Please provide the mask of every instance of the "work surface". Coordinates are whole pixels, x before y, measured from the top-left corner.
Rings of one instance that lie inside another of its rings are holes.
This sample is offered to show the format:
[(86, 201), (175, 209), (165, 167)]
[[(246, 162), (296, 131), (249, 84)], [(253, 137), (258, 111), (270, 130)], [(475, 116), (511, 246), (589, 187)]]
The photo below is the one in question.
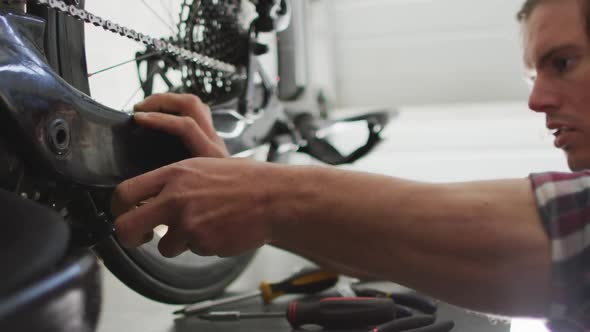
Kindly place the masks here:
[[(166, 305), (149, 300), (137, 294), (118, 281), (109, 271), (103, 268), (104, 282), (103, 312), (100, 321), (98, 331), (103, 332), (121, 331), (130, 332), (194, 332), (198, 331), (233, 332), (274, 332), (293, 331), (286, 320), (278, 318), (268, 319), (245, 320), (237, 322), (212, 322), (204, 321), (194, 317), (182, 318), (171, 314), (181, 306)], [(233, 293), (255, 289), (261, 280), (278, 280), (309, 264), (307, 261), (283, 251), (268, 247), (262, 249), (242, 276), (232, 284), (227, 292)], [(503, 332), (511, 330), (508, 325), (500, 323), (494, 324), (490, 319), (441, 303), (438, 314), (438, 320), (453, 320), (456, 324), (454, 331)], [(287, 302), (294, 297), (280, 298), (268, 307), (263, 307), (261, 299), (253, 299), (237, 304), (222, 307), (223, 309), (256, 312), (265, 310), (274, 311), (284, 311)], [(393, 284), (386, 287), (395, 287)]]

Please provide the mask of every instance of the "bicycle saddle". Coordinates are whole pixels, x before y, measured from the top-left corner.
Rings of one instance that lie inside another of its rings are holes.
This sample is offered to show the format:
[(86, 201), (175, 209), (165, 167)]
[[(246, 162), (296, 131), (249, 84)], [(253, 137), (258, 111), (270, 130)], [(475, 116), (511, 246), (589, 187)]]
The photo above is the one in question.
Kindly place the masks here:
[(59, 215), (47, 208), (0, 189), (0, 239), (2, 246), (0, 253), (0, 331), (93, 331), (97, 321), (100, 303), (100, 290), (98, 268), (95, 257), (87, 250), (68, 254), (67, 248), (70, 235), (69, 228)]

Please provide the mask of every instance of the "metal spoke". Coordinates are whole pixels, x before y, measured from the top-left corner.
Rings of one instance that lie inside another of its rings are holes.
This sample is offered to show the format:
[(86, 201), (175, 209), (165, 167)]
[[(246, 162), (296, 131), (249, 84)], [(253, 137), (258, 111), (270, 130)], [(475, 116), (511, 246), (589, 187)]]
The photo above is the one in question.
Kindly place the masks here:
[(156, 52), (149, 53), (142, 56), (133, 58), (134, 59), (127, 60), (125, 61), (112, 66), (110, 66), (92, 73), (88, 74), (88, 78), (89, 78), (96, 75), (116, 68), (132, 62), (136, 62), (137, 61), (146, 59), (153, 56), (161, 53), (161, 51), (154, 51)]
[(139, 87), (129, 98), (125, 104), (121, 107), (121, 111), (125, 112), (124, 110), (130, 103), (137, 94), (144, 88), (145, 84), (149, 81), (149, 77), (153, 76), (156, 72), (157, 71), (161, 69), (158, 65), (156, 65), (153, 70), (150, 71), (146, 77), (146, 79)]
[(174, 27), (175, 23), (175, 20), (173, 16), (171, 9), (170, 11), (171, 6), (169, 0), (166, 4), (165, 0), (160, 0), (160, 3), (163, 8), (165, 8), (169, 18), (170, 22)]
[[(140, 85), (140, 86), (129, 98), (123, 106), (122, 108), (121, 106), (121, 111), (125, 112), (125, 108), (129, 105), (135, 96), (143, 89), (143, 85)], [(128, 112), (127, 112), (125, 113), (130, 113)]]
[(175, 31), (174, 27), (171, 26), (170, 23), (166, 22), (166, 20), (160, 16), (160, 15), (151, 5), (146, 2), (146, 0), (141, 0), (141, 1), (157, 18), (164, 24), (169, 28), (173, 35), (174, 33), (175, 35)]

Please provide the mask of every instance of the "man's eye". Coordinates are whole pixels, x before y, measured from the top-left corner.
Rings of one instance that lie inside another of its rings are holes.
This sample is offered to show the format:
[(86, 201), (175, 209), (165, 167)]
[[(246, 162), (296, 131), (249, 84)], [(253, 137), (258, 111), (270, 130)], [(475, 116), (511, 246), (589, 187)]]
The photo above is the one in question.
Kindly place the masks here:
[(553, 60), (553, 66), (556, 71), (562, 73), (569, 71), (575, 64), (576, 60), (574, 57), (558, 57)]
[(526, 76), (525, 75), (525, 80), (528, 84), (532, 85), (534, 84), (537, 77), (537, 75), (535, 74), (531, 74)]

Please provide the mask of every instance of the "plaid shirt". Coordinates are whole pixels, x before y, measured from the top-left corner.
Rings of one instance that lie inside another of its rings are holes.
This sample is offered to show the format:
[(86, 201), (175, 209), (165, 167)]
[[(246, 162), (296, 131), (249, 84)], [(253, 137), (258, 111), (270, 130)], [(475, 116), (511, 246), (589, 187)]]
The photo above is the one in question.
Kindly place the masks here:
[(546, 231), (550, 238), (551, 244), (551, 255), (553, 264), (552, 275), (552, 304), (548, 327), (554, 332), (569, 331), (590, 331), (590, 171), (574, 173), (552, 173), (532, 174), (530, 177), (537, 202), (539, 213)]

